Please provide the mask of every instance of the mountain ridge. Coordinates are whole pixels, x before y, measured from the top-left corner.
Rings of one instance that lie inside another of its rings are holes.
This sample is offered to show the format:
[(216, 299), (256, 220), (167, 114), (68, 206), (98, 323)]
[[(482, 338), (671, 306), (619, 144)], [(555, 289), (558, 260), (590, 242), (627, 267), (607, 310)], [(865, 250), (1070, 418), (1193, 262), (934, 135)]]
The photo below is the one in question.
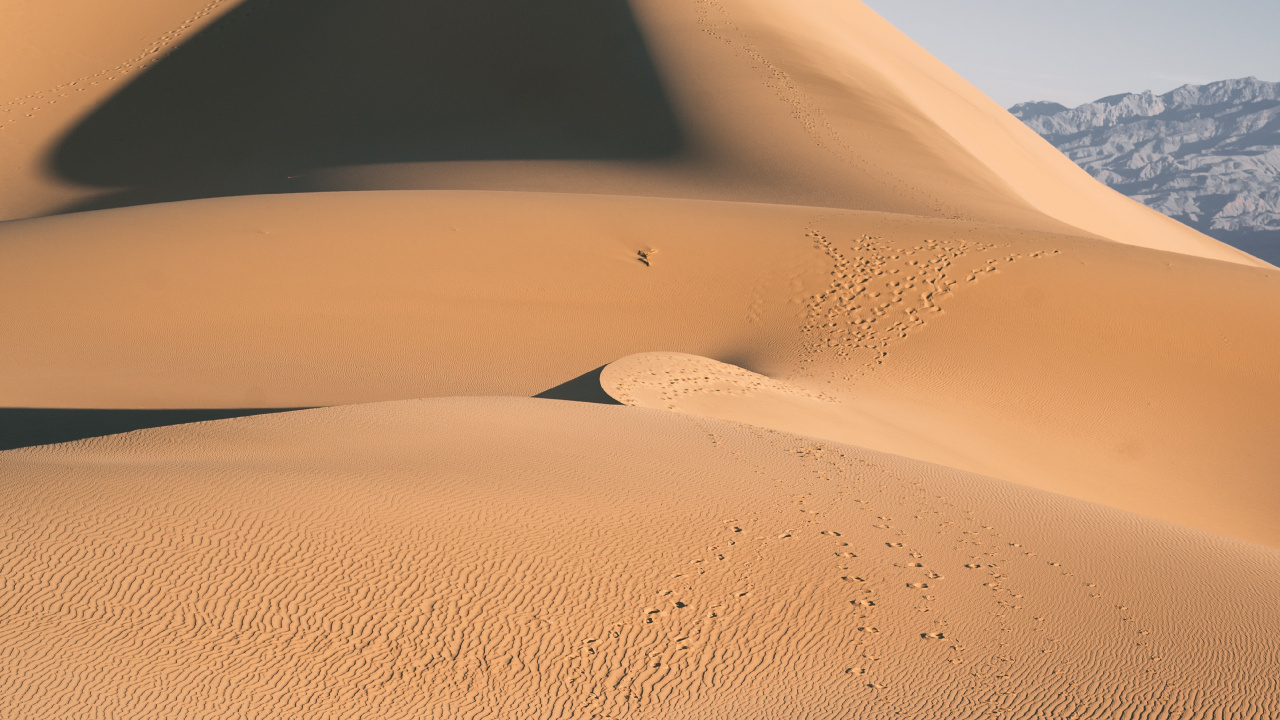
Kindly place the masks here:
[(1275, 264), (1280, 261), (1280, 84), (1251, 77), (1180, 87), (1159, 96), (1151, 91), (1113, 95), (1071, 109), (1054, 102), (1036, 101), (1013, 105), (1009, 111), (1102, 183), (1200, 231)]

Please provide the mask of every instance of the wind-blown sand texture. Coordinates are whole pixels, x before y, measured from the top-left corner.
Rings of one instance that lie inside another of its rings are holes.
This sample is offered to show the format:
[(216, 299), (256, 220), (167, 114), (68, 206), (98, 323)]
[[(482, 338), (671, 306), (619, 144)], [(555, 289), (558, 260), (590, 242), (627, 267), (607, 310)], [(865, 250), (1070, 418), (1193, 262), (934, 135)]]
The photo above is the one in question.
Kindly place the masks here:
[(727, 422), (624, 407), (513, 398), (455, 398), (353, 406), (192, 425), (10, 453), (5, 468), (25, 481), (4, 487), (6, 607), (0, 625), (6, 713), (184, 716), (288, 714), (396, 717), (658, 715), (677, 717), (882, 716), (948, 717), (985, 715), (1111, 717), (1118, 711), (1193, 717), (1215, 707), (1264, 718), (1280, 710), (1275, 668), (1280, 558), (1267, 548), (879, 452)]
[(0, 715), (18, 717), (813, 717), (1274, 718), (1280, 710), (1280, 271), (1110, 192), (860, 4), (830, 0), (566, 0), (562, 2), (123, 1), (107, 11), (76, 0), (19, 7), (0, 28), (1, 90), (12, 97), (0, 118), (0, 478)]

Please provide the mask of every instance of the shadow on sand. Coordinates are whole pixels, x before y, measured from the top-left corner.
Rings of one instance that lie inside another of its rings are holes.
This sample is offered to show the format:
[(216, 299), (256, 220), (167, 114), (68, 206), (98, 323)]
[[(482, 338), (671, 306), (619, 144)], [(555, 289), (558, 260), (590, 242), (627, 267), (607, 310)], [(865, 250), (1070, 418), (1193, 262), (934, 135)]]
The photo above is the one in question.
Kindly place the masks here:
[(601, 374), (606, 365), (593, 370), (555, 387), (538, 394), (532, 397), (544, 399), (552, 399), (612, 405), (623, 405), (603, 390), (600, 380)]
[(363, 164), (452, 160), (641, 159), (669, 156), (681, 147), (681, 132), (626, 0), (247, 0), (142, 74), (69, 133), (51, 156), (52, 170), (69, 181), (121, 191), (67, 210), (226, 195), (291, 191), (289, 176), (315, 169)]
[(0, 408), (0, 451), (111, 435), (141, 429), (282, 412), (305, 408), (269, 409), (186, 409), (164, 410), (60, 409), (29, 408)]

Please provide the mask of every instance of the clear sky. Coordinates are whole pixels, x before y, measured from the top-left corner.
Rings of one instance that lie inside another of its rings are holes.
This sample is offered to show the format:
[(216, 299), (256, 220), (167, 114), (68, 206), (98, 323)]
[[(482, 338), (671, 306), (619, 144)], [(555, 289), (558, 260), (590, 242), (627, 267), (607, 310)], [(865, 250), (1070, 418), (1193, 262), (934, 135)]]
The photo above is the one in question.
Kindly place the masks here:
[(1184, 84), (1251, 76), (1280, 82), (1280, 0), (864, 0), (868, 5), (1003, 106), (1031, 100), (1050, 100), (1073, 106), (1118, 93), (1151, 90), (1162, 93)]

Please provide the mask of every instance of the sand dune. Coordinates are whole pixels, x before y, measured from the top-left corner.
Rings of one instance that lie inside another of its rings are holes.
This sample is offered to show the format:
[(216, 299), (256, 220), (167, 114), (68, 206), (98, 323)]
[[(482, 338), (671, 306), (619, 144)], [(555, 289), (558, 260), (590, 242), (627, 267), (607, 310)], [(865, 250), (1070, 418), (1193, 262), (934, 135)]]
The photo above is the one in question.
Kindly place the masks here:
[(1269, 718), (1279, 714), (1280, 452), (1280, 271), (1110, 192), (858, 2), (827, 0), (566, 0), (561, 3), (291, 0), (124, 0), (107, 8), (54, 0), (11, 9), (1, 30), (0, 122), (0, 643), (0, 715), (19, 717), (856, 717)]
[(1278, 552), (1012, 485), (849, 446), (657, 411), (545, 400), (475, 398), (366, 405), (215, 422), (6, 454), (2, 473), (6, 578), (1, 601), (0, 708), (21, 715), (439, 717), (542, 716), (772, 717), (1141, 716), (1271, 716), (1276, 708)]
[[(800, 204), (967, 219), (1040, 230), (1085, 232), (1122, 242), (1251, 264), (1259, 262), (1102, 187), (1015, 119), (859, 3), (812, 0), (785, 4), (762, 0), (650, 0), (558, 3), (554, 15), (511, 0), (467, 4), (374, 2), (355, 7), (335, 0), (246, 0), (229, 9), (227, 4), (194, 5), (179, 26), (138, 51), (145, 60), (88, 81), (110, 86), (109, 100), (68, 74), (55, 89), (13, 100), (1, 144), (20, 170), (7, 178), (5, 217), (186, 198), (314, 190), (454, 188), (586, 192)], [(117, 44), (84, 42), (78, 52), (109, 64), (122, 53)], [(30, 103), (60, 108), (30, 123), (20, 110)], [(24, 84), (33, 88), (56, 79), (45, 70)], [(126, 16), (114, 21), (145, 37)]]

